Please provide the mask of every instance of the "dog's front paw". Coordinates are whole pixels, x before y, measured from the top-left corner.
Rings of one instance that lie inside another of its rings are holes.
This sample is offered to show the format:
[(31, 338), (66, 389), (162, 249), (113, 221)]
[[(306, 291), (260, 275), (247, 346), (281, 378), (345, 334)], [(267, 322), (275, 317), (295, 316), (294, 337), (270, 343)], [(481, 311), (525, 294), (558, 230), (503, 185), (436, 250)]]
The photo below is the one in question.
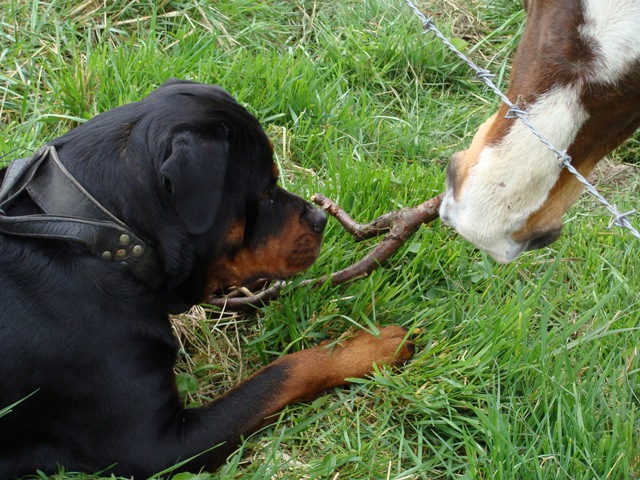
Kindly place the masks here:
[(397, 367), (403, 366), (413, 355), (415, 351), (415, 346), (408, 338), (408, 331), (402, 327), (394, 326), (382, 327), (378, 336), (362, 331), (347, 340), (321, 347), (329, 350), (329, 364), (335, 375), (342, 378), (359, 378), (364, 377), (372, 373), (375, 365)]

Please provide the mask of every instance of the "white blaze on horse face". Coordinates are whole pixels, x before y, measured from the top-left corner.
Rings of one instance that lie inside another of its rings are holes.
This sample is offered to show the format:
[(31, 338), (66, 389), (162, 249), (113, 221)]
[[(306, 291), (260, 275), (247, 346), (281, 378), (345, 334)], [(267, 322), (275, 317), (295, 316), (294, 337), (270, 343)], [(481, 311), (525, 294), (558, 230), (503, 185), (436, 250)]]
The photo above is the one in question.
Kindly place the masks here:
[[(559, 161), (522, 122), (516, 120), (504, 137), (493, 141), (492, 146), (485, 143), (487, 127), (475, 137), (469, 150), (461, 153), (453, 164), (452, 180), (456, 183), (456, 193), (449, 184), (440, 211), (443, 222), (452, 226), (465, 238), (500, 262), (512, 262), (528, 245), (529, 241), (514, 241), (513, 236), (516, 231), (521, 239), (524, 229), (530, 216), (542, 207), (559, 175)], [(556, 85), (543, 92), (517, 92), (523, 95), (537, 95), (537, 99), (525, 107), (530, 121), (558, 150), (568, 150), (588, 115), (582, 105), (579, 92), (587, 88), (582, 95), (589, 95), (588, 83), (615, 86), (640, 60), (640, 35), (637, 27), (640, 22), (640, 0), (581, 0), (584, 23), (577, 28), (582, 42), (590, 47), (593, 56), (571, 85)], [(544, 52), (538, 52), (542, 59)]]
[[(466, 178), (462, 180), (455, 197), (450, 184), (439, 212), (443, 222), (453, 227), (466, 239), (489, 254), (498, 262), (505, 263), (514, 260), (527, 246), (527, 242), (515, 242), (511, 235), (523, 227), (529, 216), (541, 207), (559, 176), (560, 171), (558, 158), (520, 121), (515, 121), (506, 135), (494, 145), (484, 146), (478, 149), (472, 144), (469, 151), (480, 151), (476, 158), (463, 157), (461, 161), (469, 166)], [(528, 118), (551, 143), (561, 150), (567, 149), (588, 117), (579, 100), (579, 86), (555, 87), (527, 106)]]
[(640, 0), (583, 0), (582, 4), (585, 21), (578, 29), (580, 35), (585, 43), (595, 46), (595, 57), (594, 66), (586, 77), (590, 83), (615, 83), (621, 79), (640, 58), (640, 35), (638, 31), (638, 24), (640, 20)]

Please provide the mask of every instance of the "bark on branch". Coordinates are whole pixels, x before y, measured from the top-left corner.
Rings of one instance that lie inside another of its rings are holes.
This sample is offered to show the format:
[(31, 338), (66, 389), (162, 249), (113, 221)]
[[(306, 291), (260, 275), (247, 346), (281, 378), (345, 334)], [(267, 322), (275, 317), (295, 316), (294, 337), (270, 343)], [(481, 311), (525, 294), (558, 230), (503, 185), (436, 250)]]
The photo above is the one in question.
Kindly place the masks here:
[[(312, 197), (312, 201), (329, 213), (359, 242), (386, 233), (382, 241), (364, 257), (354, 264), (329, 276), (304, 281), (300, 285), (319, 285), (329, 281), (334, 285), (339, 285), (357, 279), (365, 277), (388, 260), (421, 226), (438, 218), (443, 193), (415, 207), (407, 207), (394, 211), (386, 213), (366, 224), (361, 224), (352, 219), (344, 210), (333, 201), (322, 195), (317, 194)], [(271, 286), (253, 295), (243, 297), (231, 296), (212, 298), (210, 304), (231, 310), (244, 310), (254, 308), (278, 296), (286, 284), (282, 281), (277, 281)]]

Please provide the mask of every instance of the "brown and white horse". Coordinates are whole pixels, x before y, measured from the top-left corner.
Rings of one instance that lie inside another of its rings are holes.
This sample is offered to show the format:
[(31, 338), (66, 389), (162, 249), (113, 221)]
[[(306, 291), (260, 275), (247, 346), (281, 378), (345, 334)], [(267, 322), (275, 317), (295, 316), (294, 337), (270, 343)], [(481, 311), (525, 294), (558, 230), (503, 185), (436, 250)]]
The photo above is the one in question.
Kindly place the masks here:
[[(573, 166), (585, 177), (598, 161), (634, 133), (640, 125), (640, 0), (525, 0), (527, 23), (513, 66), (507, 96), (528, 112), (529, 121), (557, 148), (571, 156)], [(447, 191), (440, 210), (442, 221), (456, 229), (463, 237), (491, 255), (496, 261), (505, 263), (513, 260), (523, 251), (547, 246), (560, 236), (563, 215), (581, 192), (583, 186), (565, 169), (559, 169), (559, 159), (541, 143), (520, 120), (505, 117), (509, 108), (505, 104), (478, 129), (469, 148), (453, 155), (447, 170)]]

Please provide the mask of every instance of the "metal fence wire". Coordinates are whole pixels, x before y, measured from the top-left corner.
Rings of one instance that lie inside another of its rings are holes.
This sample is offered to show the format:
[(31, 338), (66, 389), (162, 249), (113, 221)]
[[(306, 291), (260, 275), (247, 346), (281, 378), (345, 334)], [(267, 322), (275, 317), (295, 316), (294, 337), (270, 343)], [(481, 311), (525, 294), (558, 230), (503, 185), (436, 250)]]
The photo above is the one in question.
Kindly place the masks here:
[(527, 118), (527, 112), (512, 102), (493, 82), (494, 74), (487, 70), (479, 67), (471, 60), (454, 46), (441, 32), (434, 23), (432, 18), (427, 16), (410, 0), (405, 0), (405, 2), (421, 21), (424, 28), (424, 33), (432, 32), (450, 50), (463, 61), (475, 72), (477, 78), (495, 93), (509, 108), (506, 118), (516, 118), (523, 122), (530, 130), (549, 150), (555, 154), (559, 161), (558, 166), (559, 170), (565, 168), (576, 177), (597, 200), (606, 207), (613, 216), (608, 228), (614, 225), (628, 229), (636, 238), (640, 239), (640, 234), (629, 221), (629, 215), (636, 214), (635, 210), (621, 213), (616, 206), (608, 202), (587, 179), (576, 170), (571, 163), (571, 157), (564, 151), (560, 151), (547, 139), (541, 133)]

